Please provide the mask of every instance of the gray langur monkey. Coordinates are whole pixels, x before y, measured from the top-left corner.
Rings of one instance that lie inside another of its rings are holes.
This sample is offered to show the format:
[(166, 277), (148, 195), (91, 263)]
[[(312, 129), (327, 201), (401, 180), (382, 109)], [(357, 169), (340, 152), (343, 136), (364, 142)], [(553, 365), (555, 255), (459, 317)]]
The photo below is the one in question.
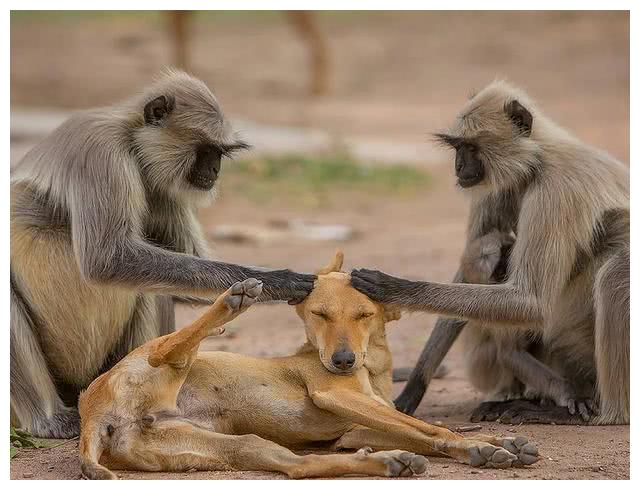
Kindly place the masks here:
[(116, 105), (75, 114), (31, 150), (17, 165), (11, 180), (11, 256), (10, 394), (12, 424), (24, 427), (37, 436), (63, 438), (78, 435), (79, 424), (76, 406), (78, 392), (139, 344), (174, 330), (173, 300), (210, 301), (235, 282), (254, 277), (265, 283), (261, 300), (301, 301), (312, 289), (315, 276), (284, 270), (268, 271), (208, 260), (206, 243), (196, 217), (196, 207), (211, 202), (223, 158), (247, 147), (233, 132), (215, 97), (203, 82), (181, 72), (169, 71), (141, 94)]
[[(455, 168), (459, 186), (471, 194), (473, 226), (482, 226), (484, 214), (490, 222), (496, 218), (512, 220), (516, 238), (508, 262), (507, 280), (501, 284), (436, 283), (404, 280), (376, 271), (361, 269), (352, 272), (352, 285), (374, 300), (412, 310), (420, 310), (482, 323), (485, 328), (500, 329), (519, 327), (537, 332), (553, 360), (546, 364), (571, 391), (568, 398), (582, 403), (581, 410), (596, 413), (590, 422), (597, 424), (628, 424), (630, 414), (629, 334), (630, 312), (629, 269), (629, 169), (606, 153), (583, 143), (546, 117), (523, 91), (499, 81), (491, 84), (468, 101), (450, 131), (439, 137), (456, 151)], [(516, 404), (509, 409), (520, 421), (551, 422), (559, 408)], [(437, 352), (446, 352), (452, 343), (451, 336), (441, 336), (435, 340)], [(548, 409), (552, 415), (540, 417)]]

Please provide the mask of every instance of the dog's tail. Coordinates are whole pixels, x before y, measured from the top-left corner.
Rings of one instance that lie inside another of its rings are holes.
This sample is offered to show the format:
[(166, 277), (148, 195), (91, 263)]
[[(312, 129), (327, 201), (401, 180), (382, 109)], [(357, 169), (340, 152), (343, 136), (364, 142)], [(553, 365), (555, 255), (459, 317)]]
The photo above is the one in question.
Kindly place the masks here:
[(113, 430), (110, 424), (106, 426), (99, 421), (90, 420), (86, 424), (82, 424), (79, 448), (81, 468), (82, 475), (87, 479), (96, 480), (117, 479), (117, 476), (107, 468), (99, 463), (100, 458), (110, 437)]

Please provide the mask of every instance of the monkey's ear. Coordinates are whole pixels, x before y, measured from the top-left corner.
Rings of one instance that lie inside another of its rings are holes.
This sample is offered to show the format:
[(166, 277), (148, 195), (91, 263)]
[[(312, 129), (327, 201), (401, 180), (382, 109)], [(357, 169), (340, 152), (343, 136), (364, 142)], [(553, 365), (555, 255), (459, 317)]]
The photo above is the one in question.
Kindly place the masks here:
[(511, 100), (505, 107), (505, 112), (511, 120), (519, 129), (523, 136), (528, 137), (531, 135), (533, 120), (532, 114), (517, 100)]
[(174, 102), (172, 98), (162, 95), (147, 103), (144, 108), (144, 119), (146, 124), (156, 124), (158, 123), (169, 114), (170, 114), (174, 107)]

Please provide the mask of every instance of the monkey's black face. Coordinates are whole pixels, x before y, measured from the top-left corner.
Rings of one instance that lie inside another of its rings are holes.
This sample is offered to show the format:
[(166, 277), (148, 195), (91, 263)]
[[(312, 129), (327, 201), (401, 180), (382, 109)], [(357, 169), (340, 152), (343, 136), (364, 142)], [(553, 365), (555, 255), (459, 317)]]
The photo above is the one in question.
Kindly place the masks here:
[(204, 191), (212, 189), (219, 175), (223, 153), (221, 149), (213, 145), (205, 144), (197, 148), (196, 155), (196, 160), (187, 176), (187, 181), (193, 186)]
[(482, 182), (485, 176), (485, 170), (483, 162), (478, 156), (478, 150), (475, 145), (467, 143), (462, 143), (456, 147), (455, 170), (458, 180), (458, 184), (463, 188), (470, 188)]

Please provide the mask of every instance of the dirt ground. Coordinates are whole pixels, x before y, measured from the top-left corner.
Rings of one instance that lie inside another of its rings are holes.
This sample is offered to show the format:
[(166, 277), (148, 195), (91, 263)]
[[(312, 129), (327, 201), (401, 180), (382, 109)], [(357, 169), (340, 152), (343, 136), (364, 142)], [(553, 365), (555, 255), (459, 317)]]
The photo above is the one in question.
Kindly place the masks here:
[[(461, 249), (466, 211), (463, 198), (449, 199), (454, 185), (446, 166), (434, 168), (432, 189), (424, 194), (388, 202), (363, 196), (346, 199), (337, 196), (319, 212), (315, 209), (292, 209), (276, 202), (257, 207), (243, 196), (222, 194), (210, 211), (201, 213), (206, 230), (217, 224), (240, 222), (263, 224), (272, 219), (302, 218), (328, 224), (339, 223), (349, 225), (358, 231), (358, 237), (344, 244), (297, 241), (259, 246), (222, 243), (214, 244), (216, 255), (228, 261), (311, 271), (328, 261), (338, 245), (346, 254), (345, 269), (367, 265), (409, 277), (426, 277), (444, 282), (452, 276)], [(449, 460), (432, 458), (430, 468), (423, 478), (464, 479), (530, 478), (535, 479), (629, 479), (629, 427), (509, 426), (482, 422), (482, 432), (509, 435), (513, 433), (524, 434), (537, 442), (544, 459), (529, 469), (503, 471), (495, 470), (476, 470)], [(252, 308), (233, 322), (225, 335), (205, 340), (202, 349), (231, 351), (260, 356), (274, 356), (292, 353), (304, 340), (303, 328), (292, 307), (285, 305), (261, 305)], [(457, 345), (445, 361), (451, 370), (446, 377), (433, 382), (415, 416), (432, 422), (437, 421), (452, 427), (467, 425), (469, 412), (483, 398), (465, 379), (462, 347)], [(77, 441), (53, 449), (21, 451), (11, 462), (11, 478), (78, 478)], [(416, 359), (431, 330), (434, 316), (414, 313), (388, 326), (388, 336), (396, 365), (411, 365)], [(219, 472), (168, 474), (150, 474), (119, 472), (122, 478), (201, 478), (212, 479), (281, 478), (275, 474), (251, 472)], [(183, 325), (199, 314), (197, 309), (182, 307), (178, 311), (178, 324)]]
[[(201, 16), (194, 22), (194, 71), (212, 84), (230, 114), (266, 123), (318, 127), (340, 134), (355, 134), (407, 142), (423, 142), (428, 132), (447, 123), (469, 91), (500, 75), (526, 85), (559, 122), (572, 128), (578, 135), (628, 161), (629, 131), (628, 16), (614, 13), (530, 13), (526, 19), (515, 14), (442, 14), (369, 14), (365, 16), (328, 14), (320, 17), (333, 51), (333, 94), (321, 100), (310, 100), (304, 95), (305, 67), (304, 51), (281, 16)], [(423, 193), (391, 199), (383, 195), (335, 195), (320, 208), (288, 202), (286, 196), (257, 206), (247, 195), (223, 191), (214, 205), (200, 214), (204, 228), (210, 232), (214, 225), (240, 223), (261, 225), (276, 219), (307, 219), (318, 223), (351, 225), (359, 234), (348, 243), (293, 241), (260, 245), (212, 243), (216, 256), (227, 261), (310, 271), (327, 262), (338, 245), (346, 252), (346, 268), (365, 266), (408, 277), (447, 281), (452, 277), (463, 244), (466, 202), (455, 189), (446, 153), (440, 162), (426, 162), (432, 179)], [(93, 19), (45, 21), (27, 16), (11, 22), (11, 106), (83, 107), (106, 103), (143, 84), (168, 60), (162, 24), (139, 17), (98, 20)], [(509, 426), (482, 422), (482, 433), (524, 434), (537, 442), (544, 459), (531, 468), (515, 470), (475, 470), (449, 460), (432, 458), (426, 479), (629, 479), (629, 427)], [(202, 347), (263, 356), (290, 354), (304, 339), (303, 329), (291, 306), (261, 304), (238, 318), (224, 336), (207, 340)], [(454, 427), (467, 424), (468, 413), (483, 397), (465, 380), (462, 348), (458, 344), (446, 359), (450, 372), (444, 379), (434, 380), (415, 416)], [(76, 440), (52, 449), (23, 450), (11, 461), (11, 478), (73, 479), (79, 477)], [(411, 365), (417, 358), (434, 322), (434, 316), (414, 313), (389, 326), (389, 339), (396, 365)], [(253, 472), (206, 472), (174, 474), (119, 473), (122, 478), (236, 479), (281, 478), (276, 474)], [(179, 308), (178, 323), (182, 325), (198, 314), (197, 309)]]

